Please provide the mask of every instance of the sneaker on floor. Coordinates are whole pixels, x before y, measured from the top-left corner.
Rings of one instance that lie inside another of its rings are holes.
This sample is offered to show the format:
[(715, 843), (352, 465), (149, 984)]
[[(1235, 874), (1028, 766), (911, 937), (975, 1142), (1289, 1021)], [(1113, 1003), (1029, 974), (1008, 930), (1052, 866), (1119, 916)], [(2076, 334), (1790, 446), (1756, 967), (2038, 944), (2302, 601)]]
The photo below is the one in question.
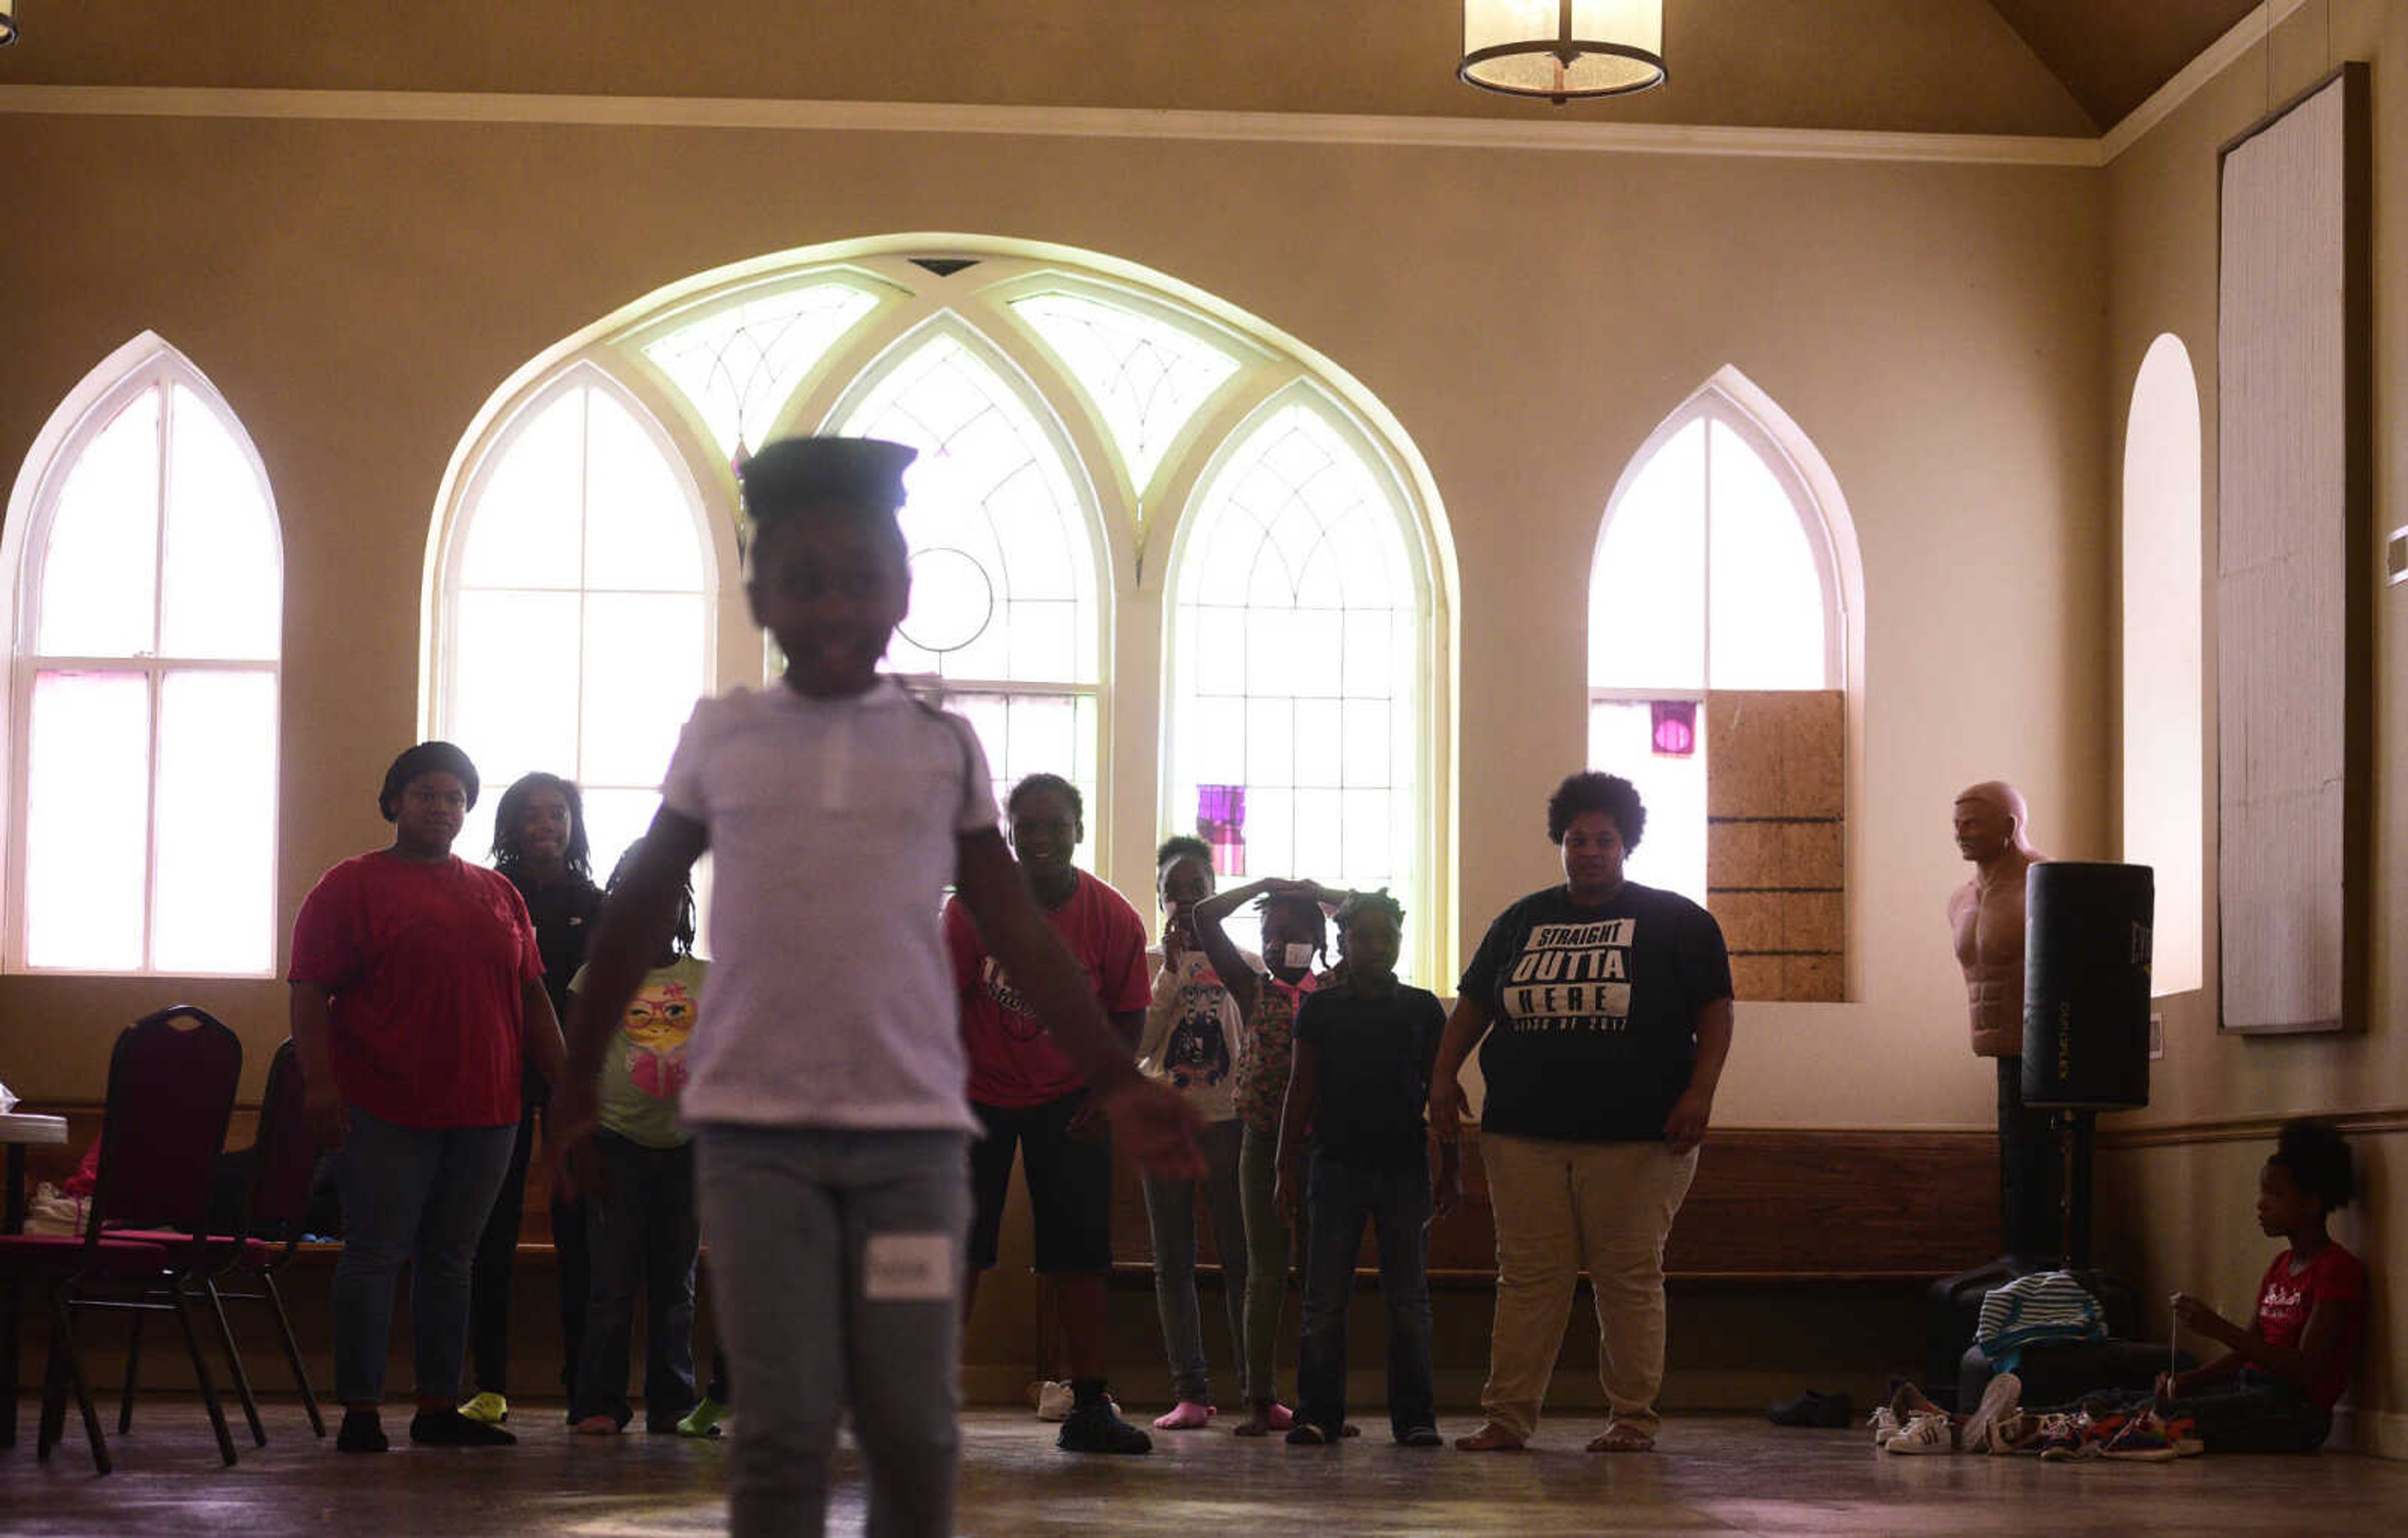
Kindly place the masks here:
[(437, 1411), (423, 1411), (414, 1416), (408, 1432), (411, 1441), (422, 1445), (490, 1446), (515, 1445), (517, 1440), (512, 1433), (466, 1417), (453, 1408)]
[(1183, 1431), (1204, 1428), (1217, 1412), (1214, 1407), (1201, 1402), (1182, 1400), (1171, 1410), (1154, 1419), (1154, 1428), (1162, 1431)]
[(2131, 1417), (2103, 1446), (2100, 1456), (2109, 1460), (2156, 1461), (2169, 1461), (2179, 1456), (2173, 1439), (2168, 1432), (2164, 1422), (2154, 1412), (2143, 1412)]
[(732, 1414), (731, 1405), (706, 1396), (690, 1413), (677, 1423), (676, 1431), (681, 1436), (696, 1438), (716, 1437), (722, 1434), (722, 1426)]
[(489, 1391), (481, 1391), (458, 1407), (458, 1413), (466, 1418), (487, 1425), (499, 1425), (508, 1421), (509, 1415), (509, 1403), (503, 1395)]
[(1036, 1416), (1041, 1421), (1059, 1423), (1066, 1419), (1074, 1406), (1075, 1397), (1070, 1384), (1064, 1380), (1045, 1380), (1039, 1385), (1036, 1399)]
[(380, 1413), (374, 1410), (354, 1409), (346, 1412), (339, 1428), (336, 1445), (338, 1451), (348, 1453), (382, 1453), (389, 1450), (390, 1443), (381, 1427)]
[(1071, 1407), (1062, 1421), (1056, 1445), (1066, 1452), (1107, 1454), (1147, 1454), (1153, 1449), (1149, 1434), (1122, 1418), (1108, 1401), (1101, 1404)]
[(2204, 1442), (2199, 1435), (2195, 1418), (2188, 1417), (2169, 1417), (2164, 1419), (2165, 1431), (2178, 1457), (2187, 1458), (2200, 1456), (2205, 1452)]
[(1767, 1418), (1776, 1426), (1829, 1429), (1848, 1426), (1853, 1420), (1853, 1400), (1846, 1392), (1826, 1393), (1809, 1389), (1791, 1400), (1768, 1406)]
[(1961, 1444), (1966, 1452), (1985, 1452), (1988, 1450), (1992, 1428), (2000, 1418), (2018, 1406), (2021, 1386), (2019, 1377), (2012, 1373), (2000, 1373), (1992, 1377), (1985, 1387), (1978, 1405), (1962, 1428)]
[(1417, 1448), (1444, 1446), (1446, 1441), (1435, 1425), (1423, 1424), (1411, 1427), (1396, 1434), (1395, 1439), (1399, 1445)]
[(1874, 1445), (1878, 1448), (1903, 1430), (1903, 1425), (1888, 1405), (1884, 1404), (1873, 1411), (1868, 1422)]
[(596, 1414), (576, 1420), (571, 1429), (574, 1434), (592, 1436), (616, 1435), (623, 1430), (622, 1426), (614, 1417), (605, 1414)]
[(2073, 1413), (2056, 1413), (2044, 1417), (2035, 1445), (2039, 1457), (2045, 1461), (2062, 1461), (2075, 1458), (2083, 1443), (2083, 1417)]
[(1902, 1455), (1949, 1454), (1956, 1451), (1954, 1429), (1944, 1413), (1933, 1412), (1916, 1416), (1899, 1433), (1882, 1445), (1885, 1452)]
[(2000, 1417), (1990, 1429), (1987, 1450), (1991, 1455), (2012, 1455), (2037, 1452), (2044, 1422), (2042, 1417), (2017, 1407)]

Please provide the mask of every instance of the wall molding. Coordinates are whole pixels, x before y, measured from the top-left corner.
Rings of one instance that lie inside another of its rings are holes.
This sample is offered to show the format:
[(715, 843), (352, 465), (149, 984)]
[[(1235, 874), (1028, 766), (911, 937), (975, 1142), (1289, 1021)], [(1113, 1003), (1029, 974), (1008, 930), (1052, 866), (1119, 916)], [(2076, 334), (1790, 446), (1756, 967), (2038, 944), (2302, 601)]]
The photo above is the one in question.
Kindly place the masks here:
[(804, 132), (857, 132), (1226, 142), (2080, 167), (2101, 165), (2099, 142), (2088, 138), (1357, 115), (955, 104), (510, 93), (60, 85), (0, 85), (0, 114), (73, 116), (557, 125)]
[(2101, 136), (2099, 142), (2101, 164), (2112, 163), (2217, 76), (2268, 38), (2272, 31), (2306, 4), (2306, 0), (2265, 0)]
[(2199, 1118), (2157, 1124), (2121, 1126), (2102, 1121), (2098, 1132), (2098, 1145), (2106, 1150), (2187, 1146), (2237, 1142), (2272, 1142), (2284, 1123), (2300, 1115), (2315, 1114), (2344, 1133), (2357, 1136), (2395, 1135), (2408, 1132), (2408, 1104), (2355, 1111), (2263, 1113)]

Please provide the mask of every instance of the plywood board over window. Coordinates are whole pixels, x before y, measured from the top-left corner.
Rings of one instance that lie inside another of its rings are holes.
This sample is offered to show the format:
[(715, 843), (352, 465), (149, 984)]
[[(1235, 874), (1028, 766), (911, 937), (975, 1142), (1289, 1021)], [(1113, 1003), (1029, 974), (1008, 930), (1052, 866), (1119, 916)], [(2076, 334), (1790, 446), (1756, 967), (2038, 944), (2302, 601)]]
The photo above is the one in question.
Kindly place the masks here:
[(1705, 699), (1708, 906), (1721, 924), (1730, 952), (1736, 998), (1745, 1001), (1841, 1002), (1844, 996), (1844, 691), (1713, 691)]
[(2218, 622), (2219, 888), (2222, 1026), (2239, 1032), (2311, 1032), (2361, 1027), (2364, 1021), (2372, 690), (2369, 613), (2372, 598), (2369, 109), (2366, 66), (2353, 63), (2223, 150), (2220, 165)]

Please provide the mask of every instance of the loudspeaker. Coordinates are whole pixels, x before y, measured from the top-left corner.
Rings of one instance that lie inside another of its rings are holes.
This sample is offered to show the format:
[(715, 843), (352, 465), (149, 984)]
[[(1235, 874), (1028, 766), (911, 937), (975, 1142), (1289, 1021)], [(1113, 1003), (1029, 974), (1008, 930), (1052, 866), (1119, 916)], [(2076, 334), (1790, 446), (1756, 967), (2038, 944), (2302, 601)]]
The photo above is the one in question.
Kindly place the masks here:
[(2026, 987), (2022, 1074), (2023, 1099), (2030, 1107), (2106, 1110), (2145, 1106), (2149, 1097), (2148, 1033), (2154, 884), (2151, 867), (2120, 863), (2060, 862), (2033, 864), (2028, 871)]

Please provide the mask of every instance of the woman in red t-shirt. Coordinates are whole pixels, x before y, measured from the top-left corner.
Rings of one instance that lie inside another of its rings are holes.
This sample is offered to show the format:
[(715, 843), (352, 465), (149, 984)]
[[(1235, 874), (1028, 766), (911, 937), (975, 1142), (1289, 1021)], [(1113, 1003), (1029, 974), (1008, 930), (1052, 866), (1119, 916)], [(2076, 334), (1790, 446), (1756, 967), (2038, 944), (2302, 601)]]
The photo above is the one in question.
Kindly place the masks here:
[(2159, 1403), (2169, 1419), (2190, 1417), (2209, 1451), (2314, 1451), (2329, 1432), (2331, 1408), (2345, 1387), (2362, 1339), (2369, 1281), (2363, 1262), (2329, 1236), (2328, 1216), (2355, 1198), (2356, 1182), (2350, 1150), (2341, 1133), (2324, 1122), (2301, 1118), (2286, 1124), (2260, 1174), (2257, 1218), (2263, 1232), (2290, 1242), (2263, 1274), (2252, 1321), (2245, 1330), (2187, 1294), (2175, 1293), (2172, 1308), (2183, 1325), (2225, 1346), (2225, 1353), (2197, 1369), (2159, 1376)]
[(387, 772), (378, 805), (395, 831), (391, 847), (342, 862), (319, 879), (296, 919), (290, 967), (292, 1031), (305, 1081), (305, 1113), (322, 1136), (340, 1137), (345, 1246), (334, 1280), (337, 1394), (347, 1410), (337, 1446), (351, 1453), (386, 1450), (379, 1416), (397, 1271), (412, 1256), (412, 1314), (418, 1399), (411, 1440), (435, 1445), (509, 1445), (511, 1434), (458, 1415), (472, 1255), (506, 1173), (519, 1125), (523, 1064), (557, 1083), (564, 1053), (526, 905), (508, 879), (451, 854), (480, 782), (468, 756), (449, 743), (428, 741), (401, 753)]

